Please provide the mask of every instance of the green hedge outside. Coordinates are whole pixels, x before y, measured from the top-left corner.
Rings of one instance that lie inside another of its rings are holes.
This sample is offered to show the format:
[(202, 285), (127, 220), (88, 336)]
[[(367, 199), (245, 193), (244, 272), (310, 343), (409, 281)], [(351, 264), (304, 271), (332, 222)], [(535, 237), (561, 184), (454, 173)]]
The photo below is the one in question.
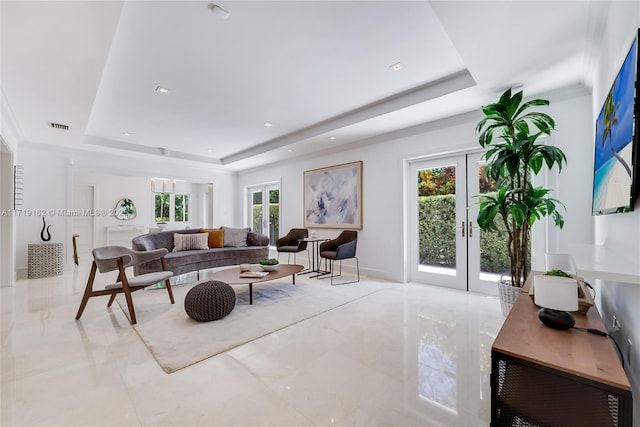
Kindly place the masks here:
[(456, 248), (455, 235), (456, 231), (455, 226), (455, 196), (451, 195), (439, 196), (425, 196), (419, 197), (418, 213), (419, 254), (420, 264), (427, 265), (455, 268), (456, 262), (455, 250)]
[[(452, 268), (456, 267), (455, 251), (456, 247), (455, 234), (460, 230), (456, 229), (455, 212), (455, 195), (435, 196), (419, 197), (418, 204), (419, 236), (419, 248), (420, 264)], [(498, 231), (488, 232), (481, 232), (480, 238), (481, 254), (481, 271), (500, 274), (510, 272), (510, 265), (506, 243), (506, 231), (501, 224)]]
[[(269, 203), (269, 217), (271, 225), (270, 236), (270, 245), (275, 245), (275, 241), (279, 238), (279, 203)], [(262, 230), (262, 204), (253, 204), (253, 219), (252, 230), (259, 232)]]

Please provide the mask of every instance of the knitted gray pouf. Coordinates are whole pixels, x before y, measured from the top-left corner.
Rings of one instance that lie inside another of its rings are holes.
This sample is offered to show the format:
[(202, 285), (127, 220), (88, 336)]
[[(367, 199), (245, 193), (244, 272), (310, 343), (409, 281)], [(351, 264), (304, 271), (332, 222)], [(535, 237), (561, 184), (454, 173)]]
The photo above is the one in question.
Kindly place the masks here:
[(236, 300), (236, 296), (232, 287), (228, 283), (217, 281), (209, 281), (197, 285), (188, 291), (184, 303), (186, 313), (193, 319), (197, 321), (204, 322), (216, 320), (223, 318), (231, 312), (235, 306)]

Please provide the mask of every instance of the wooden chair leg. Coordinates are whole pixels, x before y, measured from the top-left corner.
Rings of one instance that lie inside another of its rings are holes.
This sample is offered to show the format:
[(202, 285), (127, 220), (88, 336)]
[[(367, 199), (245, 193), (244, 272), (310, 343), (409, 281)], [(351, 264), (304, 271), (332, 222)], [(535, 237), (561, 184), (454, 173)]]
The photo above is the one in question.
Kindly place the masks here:
[(93, 285), (97, 269), (97, 265), (95, 261), (93, 261), (92, 266), (83, 297), (79, 308), (76, 316), (76, 320), (80, 319), (81, 315), (82, 315), (85, 308), (90, 297), (91, 297)]
[(107, 307), (111, 307), (117, 295), (116, 293), (115, 293), (111, 295), (109, 301), (107, 305)]
[[(169, 279), (166, 279), (165, 282), (166, 287), (168, 291), (171, 303), (171, 305), (175, 303), (173, 294)], [(164, 271), (168, 270), (166, 268), (166, 263), (164, 258), (165, 257), (161, 258), (161, 262), (162, 270)], [(198, 272), (198, 281), (199, 279), (199, 270)]]
[(77, 234), (73, 234), (72, 237), (73, 253), (74, 263), (77, 265), (79, 265), (79, 259), (77, 251), (77, 247), (76, 238), (80, 236)]
[(170, 298), (171, 304), (173, 304), (175, 303), (173, 294), (170, 282), (170, 280), (166, 278), (165, 283)]
[(137, 323), (132, 299), (131, 292), (127, 284), (127, 289), (123, 292), (125, 296), (127, 303), (128, 309), (130, 316), (131, 324), (135, 324)]
[[(118, 292), (114, 292), (111, 296), (109, 302), (108, 301), (107, 307), (111, 307), (113, 303), (114, 302)], [(119, 272), (116, 280), (116, 284), (118, 282), (122, 282), (123, 274), (122, 272)]]
[(127, 302), (128, 310), (129, 311), (131, 324), (136, 324), (136, 320), (135, 311), (133, 304), (131, 292), (124, 270), (124, 266), (121, 257), (117, 261), (118, 265), (121, 275), (122, 279), (123, 291), (125, 298)]

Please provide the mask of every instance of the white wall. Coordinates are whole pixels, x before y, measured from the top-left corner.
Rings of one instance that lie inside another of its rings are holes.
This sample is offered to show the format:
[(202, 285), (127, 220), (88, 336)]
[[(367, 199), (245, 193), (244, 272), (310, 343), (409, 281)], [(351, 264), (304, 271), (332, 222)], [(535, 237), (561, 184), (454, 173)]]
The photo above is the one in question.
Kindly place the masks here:
[(0, 90), (0, 134), (6, 146), (7, 150), (15, 154), (18, 152), (18, 145), (20, 138), (19, 131), (17, 127), (14, 115), (4, 94)]
[[(591, 210), (591, 195), (593, 156), (592, 148), (593, 134), (593, 123), (591, 119), (591, 97), (586, 88), (576, 89), (568, 92), (564, 91), (549, 97), (551, 104), (546, 111), (555, 119), (557, 129), (546, 143), (560, 147), (567, 157), (567, 163), (558, 175), (556, 168), (546, 175), (543, 185), (552, 190), (551, 196), (561, 201), (566, 209), (559, 208), (565, 219), (565, 226), (561, 229), (554, 226), (553, 220), (548, 218), (543, 221), (548, 236), (545, 248), (539, 248), (539, 252), (564, 253), (569, 252), (569, 246), (578, 243), (591, 244), (593, 240), (593, 232)], [(544, 263), (540, 263), (536, 269), (544, 269)], [(543, 261), (543, 256), (537, 256), (538, 261)]]
[(0, 287), (11, 287), (15, 279), (14, 244), (15, 239), (14, 232), (15, 217), (11, 214), (14, 206), (13, 177), (14, 162), (13, 161), (13, 154), (0, 136), (0, 210), (2, 213), (0, 217)]
[[(19, 135), (14, 116), (4, 95), (0, 89), (0, 141), (2, 156), (0, 160), (0, 209), (13, 209), (13, 179), (12, 174), (14, 165), (18, 163), (17, 154)], [(0, 287), (7, 287), (12, 286), (15, 280), (15, 227), (16, 221), (14, 216), (6, 215), (0, 217)]]
[[(628, 360), (626, 370), (632, 384), (634, 396), (634, 426), (640, 426), (640, 310), (640, 285), (605, 281), (597, 281), (597, 288), (599, 292), (598, 307), (608, 327), (612, 325), (612, 317), (616, 315), (622, 326), (621, 330), (614, 334)], [(592, 123), (594, 123), (604, 100), (626, 55), (640, 23), (640, 2), (611, 2), (609, 6), (608, 22), (602, 40), (602, 51), (593, 89)], [(640, 263), (640, 200), (636, 200), (635, 211), (628, 213), (599, 216), (593, 218), (594, 243), (614, 248)], [(629, 347), (628, 338), (634, 345)]]
[[(164, 177), (178, 181), (177, 190), (188, 182), (202, 184), (190, 189), (196, 192), (194, 203), (201, 203), (208, 183), (213, 183), (213, 225), (241, 225), (241, 218), (234, 209), (237, 191), (237, 177), (235, 173), (220, 170), (216, 167), (162, 158), (155, 160), (117, 156), (109, 154), (54, 148), (40, 144), (20, 143), (19, 154), (25, 173), (25, 193), (24, 214), (16, 218), (16, 267), (19, 277), (26, 276), (27, 260), (27, 246), (29, 242), (39, 242), (42, 225), (41, 215), (45, 213), (47, 224), (51, 226), (52, 241), (65, 242), (66, 265), (70, 266), (72, 262), (71, 250), (72, 218), (58, 212), (73, 209), (73, 188), (76, 182), (86, 185), (96, 185), (96, 204), (93, 208), (113, 209), (119, 198), (128, 197), (133, 199), (139, 212), (140, 220), (136, 219), (133, 223), (149, 226), (152, 218), (151, 203), (148, 199), (151, 195), (150, 177)], [(123, 224), (119, 219), (96, 217), (97, 234), (94, 244), (106, 243), (105, 226)], [(196, 206), (190, 226), (199, 227), (205, 224), (200, 206)]]
[[(430, 124), (419, 126), (363, 142), (344, 152), (323, 155), (310, 159), (293, 159), (285, 163), (240, 173), (239, 180), (240, 188), (265, 182), (281, 180), (281, 221), (280, 228), (284, 234), (291, 228), (303, 226), (303, 172), (307, 170), (361, 160), (363, 161), (363, 229), (359, 232), (358, 251), (361, 271), (365, 274), (403, 282), (407, 279), (405, 269), (407, 254), (405, 234), (406, 214), (403, 190), (405, 185), (404, 166), (407, 159), (459, 150), (478, 148), (475, 126), (481, 117), (480, 111)], [(560, 146), (568, 151), (566, 155), (575, 157), (563, 172), (575, 176), (576, 180), (584, 180), (590, 169), (591, 158), (573, 147), (591, 139), (590, 99), (585, 88), (549, 95), (551, 107), (548, 112), (557, 119), (559, 131), (549, 142)], [(554, 240), (561, 241), (571, 235), (582, 241), (588, 242), (592, 240), (590, 209), (590, 202), (585, 203), (572, 185), (562, 186), (556, 196), (564, 200), (567, 207), (567, 226)], [(318, 236), (335, 237), (340, 231), (322, 229), (317, 232)], [(237, 209), (242, 209), (242, 200)]]

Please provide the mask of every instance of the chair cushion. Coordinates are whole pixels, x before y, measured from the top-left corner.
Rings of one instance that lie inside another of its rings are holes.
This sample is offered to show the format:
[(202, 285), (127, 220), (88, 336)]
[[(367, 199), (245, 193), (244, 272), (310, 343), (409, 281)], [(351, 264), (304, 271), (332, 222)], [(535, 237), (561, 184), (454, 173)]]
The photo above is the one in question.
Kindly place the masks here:
[(335, 261), (337, 254), (337, 252), (335, 251), (322, 251), (319, 255), (323, 258), (334, 259)]
[(198, 249), (209, 249), (208, 238), (209, 240), (209, 233), (182, 234), (178, 233), (174, 233), (174, 245), (173, 252)]
[(300, 249), (299, 245), (295, 245), (297, 246), (281, 246), (277, 247), (277, 251), (280, 252), (292, 252), (290, 253), (296, 252), (300, 252), (306, 249)]
[(223, 226), (222, 228), (224, 231), (224, 247), (247, 247), (247, 235), (251, 228), (237, 228), (227, 227)]
[[(148, 273), (137, 276), (131, 277), (132, 278), (127, 277), (128, 282), (130, 287), (149, 286), (156, 283), (161, 282), (173, 276), (173, 272), (169, 271), (160, 271), (156, 272)], [(122, 282), (111, 284), (105, 286), (105, 289), (111, 289), (122, 288)]]
[(224, 245), (224, 230), (220, 229), (207, 229), (201, 228), (199, 232), (206, 232), (209, 234), (208, 239), (208, 244), (209, 248), (222, 248)]

